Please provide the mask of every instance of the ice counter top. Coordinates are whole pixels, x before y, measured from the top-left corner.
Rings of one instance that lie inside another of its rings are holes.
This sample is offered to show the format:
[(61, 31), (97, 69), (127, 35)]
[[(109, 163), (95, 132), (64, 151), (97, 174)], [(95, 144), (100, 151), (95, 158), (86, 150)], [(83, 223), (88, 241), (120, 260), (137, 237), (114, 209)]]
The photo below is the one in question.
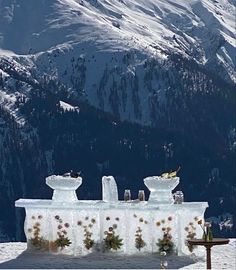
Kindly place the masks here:
[(35, 199), (20, 199), (15, 202), (16, 207), (34, 208), (55, 209), (75, 209), (73, 210), (80, 209), (94, 209), (98, 210), (107, 209), (120, 209), (127, 210), (125, 209), (150, 210), (180, 210), (187, 209), (191, 210), (197, 209), (201, 209), (205, 210), (208, 206), (208, 202), (184, 202), (181, 204), (161, 204), (151, 203), (147, 201), (141, 201), (137, 200), (129, 201), (106, 202), (101, 200), (79, 200), (76, 202), (71, 203), (65, 202), (55, 202), (51, 200)]
[[(173, 252), (179, 255), (188, 254), (193, 251), (187, 244), (186, 240), (202, 236), (202, 230), (198, 224), (198, 220), (203, 219), (205, 210), (208, 206), (208, 202), (184, 202), (179, 204), (174, 202), (172, 191), (179, 183), (179, 178), (167, 179), (163, 179), (159, 177), (149, 177), (143, 180), (150, 190), (150, 195), (148, 201), (133, 200), (123, 201), (118, 201), (118, 194), (116, 184), (113, 177), (103, 177), (102, 181), (103, 193), (102, 200), (78, 200), (75, 191), (81, 184), (82, 180), (79, 176), (75, 178), (59, 176), (51, 176), (46, 179), (47, 185), (54, 189), (52, 200), (20, 199), (15, 202), (16, 207), (24, 207), (26, 212), (24, 228), (25, 234), (27, 239), (28, 249), (33, 249), (42, 250), (55, 253), (68, 254), (76, 256), (86, 255), (92, 252), (111, 252), (127, 254), (157, 253), (163, 251), (167, 253)], [(194, 252), (199, 252), (199, 248), (195, 248)]]

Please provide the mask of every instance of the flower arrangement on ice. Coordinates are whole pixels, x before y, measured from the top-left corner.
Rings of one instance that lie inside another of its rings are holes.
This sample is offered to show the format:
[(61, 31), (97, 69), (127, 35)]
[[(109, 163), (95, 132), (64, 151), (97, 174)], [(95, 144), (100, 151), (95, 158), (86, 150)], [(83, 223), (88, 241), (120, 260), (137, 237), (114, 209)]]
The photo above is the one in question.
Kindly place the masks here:
[(145, 248), (146, 244), (142, 237), (142, 230), (139, 226), (136, 231), (135, 238), (135, 247), (140, 251), (144, 246)]
[(35, 249), (47, 251), (49, 248), (49, 241), (42, 237), (41, 234), (41, 219), (44, 217), (41, 215), (37, 215), (39, 216), (32, 216), (31, 219), (34, 220), (35, 220), (35, 222), (32, 227), (33, 228), (28, 228), (27, 232), (32, 235), (30, 238), (29, 242)]
[(120, 238), (119, 235), (116, 235), (115, 230), (117, 228), (117, 225), (115, 224), (112, 226), (114, 227), (109, 227), (108, 231), (105, 231), (104, 233), (106, 236), (103, 241), (104, 241), (104, 246), (106, 250), (119, 250), (123, 244), (122, 241), (124, 240)]
[(56, 252), (58, 247), (59, 248), (62, 250), (66, 247), (71, 245), (71, 241), (70, 240), (67, 236), (67, 230), (70, 226), (70, 224), (66, 222), (66, 223), (63, 224), (63, 220), (61, 219), (59, 215), (57, 215), (54, 217), (58, 224), (57, 229), (58, 229), (57, 234), (58, 237), (57, 238), (54, 242), (55, 243), (51, 243), (51, 246)]
[(83, 228), (84, 233), (84, 237), (85, 237), (83, 241), (85, 248), (88, 250), (92, 249), (95, 244), (95, 242), (92, 238), (93, 233), (92, 233), (91, 229), (92, 231), (93, 226), (96, 222), (95, 218), (92, 218), (89, 223), (88, 219), (89, 221), (89, 216), (85, 217), (85, 223), (87, 220), (87, 225), (83, 225), (83, 223), (80, 219), (77, 223), (78, 226), (82, 226)]
[(142, 217), (139, 217), (135, 214), (133, 215), (134, 219), (138, 219), (138, 221), (140, 224), (141, 225), (137, 227), (137, 229), (135, 235), (135, 246), (139, 251), (146, 246), (146, 243), (143, 238), (142, 233), (142, 228), (140, 226), (144, 225), (145, 226), (149, 222)]
[(198, 223), (201, 227), (203, 231), (203, 234), (202, 239), (206, 241), (211, 241), (213, 238), (213, 236), (211, 228), (211, 223), (209, 222), (205, 222), (204, 225), (202, 220), (199, 220)]
[(159, 252), (161, 252), (165, 251), (168, 255), (173, 253), (174, 249), (174, 244), (172, 240), (172, 237), (169, 231), (169, 230), (166, 229), (163, 234), (163, 238), (162, 239), (158, 239), (157, 245), (159, 248)]
[(194, 248), (196, 248), (196, 246), (191, 245), (187, 240), (191, 240), (195, 238), (196, 238), (196, 224), (198, 220), (197, 216), (196, 218), (195, 216), (194, 221), (189, 222), (187, 226), (185, 228), (186, 234), (187, 232), (186, 238), (186, 242), (185, 243), (188, 248), (190, 252), (193, 252)]
[[(156, 224), (157, 227), (161, 226), (162, 223), (163, 225), (163, 227), (161, 229), (163, 233), (163, 237), (161, 239), (159, 238), (157, 243), (155, 244), (157, 245), (159, 249), (159, 253), (164, 252), (169, 255), (173, 253), (174, 251), (174, 244), (172, 240), (171, 230), (172, 230), (170, 226), (166, 225), (172, 221), (172, 217), (170, 215), (167, 220), (167, 223), (165, 219), (160, 220), (162, 221), (157, 221)], [(165, 228), (164, 225), (164, 224), (166, 224)]]

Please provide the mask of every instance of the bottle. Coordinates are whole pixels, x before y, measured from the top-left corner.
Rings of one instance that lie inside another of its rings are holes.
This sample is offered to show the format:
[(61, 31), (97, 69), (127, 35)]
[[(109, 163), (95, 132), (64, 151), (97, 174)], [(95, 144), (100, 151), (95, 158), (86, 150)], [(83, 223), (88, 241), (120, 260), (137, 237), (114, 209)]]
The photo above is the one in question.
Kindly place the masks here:
[(202, 240), (207, 241), (207, 235), (205, 231), (203, 231)]
[(139, 200), (141, 201), (145, 201), (145, 195), (144, 190), (139, 190), (138, 197)]
[(208, 227), (207, 228), (206, 237), (207, 241), (212, 241), (213, 237), (212, 231), (210, 226)]
[(182, 191), (176, 191), (174, 194), (174, 203), (177, 204), (182, 204), (184, 200), (184, 195)]
[(129, 189), (126, 189), (124, 193), (124, 201), (128, 201), (131, 200), (131, 193)]

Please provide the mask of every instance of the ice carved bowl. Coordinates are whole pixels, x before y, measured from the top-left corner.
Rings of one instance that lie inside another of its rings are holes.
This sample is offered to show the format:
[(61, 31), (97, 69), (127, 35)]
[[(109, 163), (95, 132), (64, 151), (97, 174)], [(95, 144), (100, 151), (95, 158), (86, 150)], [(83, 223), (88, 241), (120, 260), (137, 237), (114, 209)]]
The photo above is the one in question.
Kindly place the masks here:
[(59, 175), (52, 175), (46, 178), (46, 184), (51, 188), (54, 190), (52, 200), (58, 202), (73, 202), (78, 201), (78, 199), (75, 191), (82, 183), (82, 179), (81, 177), (73, 178), (68, 176), (66, 177)]
[(144, 183), (150, 191), (149, 202), (160, 203), (167, 203), (172, 204), (174, 201), (172, 193), (172, 191), (179, 183), (179, 177), (167, 178), (166, 178), (159, 176), (149, 176), (151, 177), (147, 177), (144, 179)]

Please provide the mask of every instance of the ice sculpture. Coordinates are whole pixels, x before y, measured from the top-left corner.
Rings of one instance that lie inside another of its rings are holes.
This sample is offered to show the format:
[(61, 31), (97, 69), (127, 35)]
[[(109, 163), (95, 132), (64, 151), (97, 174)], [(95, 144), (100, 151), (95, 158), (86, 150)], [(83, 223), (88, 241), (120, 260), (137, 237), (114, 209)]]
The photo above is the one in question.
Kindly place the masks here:
[(78, 176), (76, 178), (68, 176), (52, 175), (46, 178), (46, 184), (54, 190), (52, 200), (55, 202), (74, 202), (78, 200), (77, 197), (75, 190), (82, 184), (82, 178)]
[[(163, 238), (164, 234), (168, 233), (171, 237), (175, 251), (180, 255), (190, 254), (190, 250), (186, 243), (186, 239), (191, 239), (192, 236), (201, 237), (202, 231), (197, 221), (203, 218), (205, 210), (208, 206), (208, 202), (184, 202), (181, 204), (172, 204), (172, 198), (171, 191), (179, 182), (179, 178), (151, 177), (145, 179), (144, 181), (151, 191), (150, 200), (141, 202), (138, 200), (118, 201), (118, 195), (116, 183), (114, 177), (110, 176), (105, 176), (102, 178), (103, 200), (77, 200), (75, 190), (81, 185), (82, 179), (78, 176), (74, 177), (70, 174), (67, 176), (53, 175), (46, 178), (46, 182), (54, 191), (52, 200), (19, 199), (15, 203), (16, 207), (25, 207), (26, 215), (24, 229), (27, 240), (28, 249), (42, 250), (54, 253), (77, 255), (86, 255), (94, 251), (103, 250), (106, 243), (105, 239), (109, 238), (109, 244), (112, 238), (114, 241), (119, 242), (119, 248), (115, 248), (111, 247), (111, 251), (125, 254), (132, 254), (155, 253), (159, 251), (158, 246), (158, 241)], [(197, 247), (194, 254), (199, 254), (199, 250)]]
[(159, 176), (152, 176), (144, 179), (144, 183), (148, 188), (150, 191), (149, 202), (154, 203), (170, 203), (170, 204), (174, 203), (174, 199), (172, 194), (172, 190), (179, 184), (179, 177), (167, 178)]
[(113, 176), (103, 176), (102, 179), (102, 189), (103, 201), (108, 202), (114, 202), (118, 201), (118, 194), (116, 182)]

